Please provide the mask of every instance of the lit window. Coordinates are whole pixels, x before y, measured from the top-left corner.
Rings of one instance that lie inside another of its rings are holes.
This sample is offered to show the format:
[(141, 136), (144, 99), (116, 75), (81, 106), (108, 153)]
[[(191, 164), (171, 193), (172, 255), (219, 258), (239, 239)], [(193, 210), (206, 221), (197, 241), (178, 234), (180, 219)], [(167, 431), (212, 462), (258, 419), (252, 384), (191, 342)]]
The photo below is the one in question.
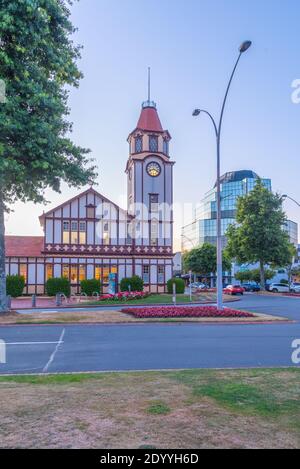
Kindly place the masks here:
[(158, 205), (158, 194), (151, 194), (150, 197), (150, 212), (153, 213), (157, 213), (158, 211), (159, 206)]
[(149, 139), (149, 150), (152, 152), (158, 152), (158, 137), (156, 136), (150, 136)]
[(109, 280), (109, 275), (110, 271), (109, 267), (105, 266), (103, 268), (103, 282), (104, 284), (108, 284)]
[(71, 244), (78, 244), (78, 222), (76, 221), (72, 221), (71, 224)]
[(69, 276), (70, 272), (69, 265), (63, 265), (62, 270), (62, 276), (63, 278), (67, 278), (69, 281)]
[(165, 270), (164, 266), (160, 265), (158, 267), (158, 283), (162, 284), (163, 283), (165, 282)]
[(157, 220), (152, 220), (151, 225), (151, 237), (150, 242), (151, 246), (156, 246), (158, 241), (158, 232), (159, 224)]
[(20, 275), (22, 278), (23, 276), (26, 284), (27, 282), (27, 264), (20, 264)]
[(69, 244), (70, 242), (70, 225), (69, 221), (64, 221), (63, 224), (63, 243), (65, 244)]
[(169, 155), (169, 143), (168, 139), (165, 138), (163, 142), (163, 150), (164, 154)]
[(95, 268), (95, 279), (100, 280), (98, 281), (102, 281), (102, 267), (98, 265), (96, 265)]
[(135, 153), (141, 153), (143, 150), (143, 142), (142, 137), (136, 137), (135, 140)]
[(110, 236), (109, 223), (104, 223), (103, 228), (103, 244), (105, 245), (109, 245), (110, 241)]
[(111, 266), (111, 273), (116, 274), (117, 274), (118, 270), (117, 266)]
[(86, 244), (86, 222), (80, 222), (79, 227), (79, 244)]
[(144, 283), (149, 284), (150, 272), (150, 266), (148, 265), (144, 265), (143, 268), (143, 279)]
[(86, 279), (86, 266), (84, 265), (79, 265), (79, 281), (82, 281)]
[(78, 270), (77, 265), (71, 265), (71, 283), (76, 284), (78, 283)]
[(53, 265), (51, 264), (47, 264), (46, 267), (46, 281), (52, 278), (53, 278)]

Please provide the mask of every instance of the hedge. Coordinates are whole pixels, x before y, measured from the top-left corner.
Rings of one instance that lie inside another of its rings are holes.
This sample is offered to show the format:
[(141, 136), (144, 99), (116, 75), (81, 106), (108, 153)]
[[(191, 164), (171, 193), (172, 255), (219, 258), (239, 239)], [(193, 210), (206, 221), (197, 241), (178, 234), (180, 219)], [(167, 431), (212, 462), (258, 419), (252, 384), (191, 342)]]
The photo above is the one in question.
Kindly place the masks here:
[(169, 294), (173, 294), (173, 285), (175, 282), (176, 286), (176, 293), (179, 294), (183, 294), (185, 291), (185, 281), (179, 278), (173, 278), (167, 281), (167, 290)]
[(91, 297), (95, 293), (101, 294), (102, 290), (101, 288), (101, 284), (100, 280), (94, 279), (85, 279), (87, 280), (82, 280), (80, 284), (81, 286), (81, 293), (85, 293), (86, 295)]
[(133, 276), (129, 278), (123, 278), (120, 283), (120, 288), (121, 292), (128, 291), (138, 291), (142, 292), (144, 288), (144, 283), (142, 279), (138, 276)]
[(71, 288), (70, 281), (66, 278), (50, 278), (46, 283), (46, 292), (48, 296), (55, 296), (60, 293), (64, 294), (68, 297), (70, 297), (71, 293)]
[(6, 287), (7, 295), (8, 295), (14, 298), (21, 296), (22, 296), (24, 290), (25, 284), (25, 279), (23, 276), (13, 275), (8, 275), (6, 278)]

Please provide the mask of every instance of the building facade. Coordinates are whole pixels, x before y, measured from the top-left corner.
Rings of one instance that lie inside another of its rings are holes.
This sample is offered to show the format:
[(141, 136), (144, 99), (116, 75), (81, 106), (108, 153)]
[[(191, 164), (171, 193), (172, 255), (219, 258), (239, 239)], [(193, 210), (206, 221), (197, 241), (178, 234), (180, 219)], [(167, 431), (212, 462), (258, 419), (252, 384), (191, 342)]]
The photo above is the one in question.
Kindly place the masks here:
[(16, 274), (23, 275), (26, 281), (25, 294), (45, 294), (45, 282), (52, 277), (69, 277), (73, 293), (80, 293), (80, 280), (96, 278), (101, 280), (105, 290), (108, 285), (109, 274), (116, 274), (118, 285), (124, 277), (137, 275), (143, 278), (146, 290), (153, 292), (165, 292), (166, 282), (173, 276), (173, 170), (174, 162), (170, 160), (169, 150), (170, 134), (162, 128), (155, 103), (147, 100), (142, 106), (141, 114), (136, 129), (128, 136), (129, 156), (126, 167), (128, 198), (128, 208), (124, 210), (95, 190), (91, 188), (44, 214), (39, 218), (45, 235), (38, 237), (6, 236), (6, 272), (11, 275)]
[[(217, 240), (217, 187), (216, 186), (206, 194), (199, 207), (195, 212), (195, 218), (193, 222), (182, 228), (182, 251), (190, 250), (194, 246), (200, 246), (205, 243), (216, 244)], [(224, 174), (221, 179), (221, 200), (222, 222), (222, 243), (225, 248), (227, 241), (226, 236), (226, 232), (229, 226), (236, 223), (236, 217), (237, 201), (239, 197), (247, 194), (252, 191), (259, 177), (255, 172), (248, 170), (242, 170)], [(283, 227), (288, 233), (290, 237), (290, 241), (297, 246), (298, 242), (298, 227), (297, 223), (287, 220), (287, 224)], [(261, 179), (264, 186), (271, 191), (272, 185), (270, 179)]]

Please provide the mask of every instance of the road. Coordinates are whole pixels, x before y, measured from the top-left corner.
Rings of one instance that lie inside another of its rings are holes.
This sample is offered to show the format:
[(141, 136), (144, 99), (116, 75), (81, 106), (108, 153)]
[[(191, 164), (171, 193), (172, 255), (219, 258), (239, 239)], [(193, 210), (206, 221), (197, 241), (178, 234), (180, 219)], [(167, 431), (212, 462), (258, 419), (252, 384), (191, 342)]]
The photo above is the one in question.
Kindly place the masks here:
[(55, 326), (5, 326), (0, 328), (0, 338), (6, 342), (7, 364), (0, 364), (0, 373), (39, 373), (142, 370), (206, 368), (269, 367), (294, 366), (291, 359), (293, 341), (300, 338), (300, 299), (291, 298), (265, 297), (254, 295), (246, 295), (237, 307), (253, 311), (275, 314), (293, 319), (295, 323), (234, 325), (180, 324), (81, 325)]

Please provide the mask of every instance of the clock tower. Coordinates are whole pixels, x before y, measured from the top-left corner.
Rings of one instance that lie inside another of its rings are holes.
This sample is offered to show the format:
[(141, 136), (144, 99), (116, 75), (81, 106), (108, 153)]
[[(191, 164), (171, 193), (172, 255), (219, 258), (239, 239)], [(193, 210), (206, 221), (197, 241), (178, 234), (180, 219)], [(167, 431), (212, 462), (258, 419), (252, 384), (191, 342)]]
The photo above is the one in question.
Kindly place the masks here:
[(136, 246), (147, 247), (151, 253), (165, 252), (166, 247), (169, 253), (173, 253), (173, 170), (174, 162), (170, 160), (169, 147), (171, 137), (168, 131), (163, 129), (157, 110), (156, 104), (150, 100), (150, 92), (149, 97), (142, 105), (141, 113), (136, 127), (130, 134), (128, 138), (129, 148), (129, 157), (126, 169), (128, 181), (128, 212), (134, 217), (133, 230)]

